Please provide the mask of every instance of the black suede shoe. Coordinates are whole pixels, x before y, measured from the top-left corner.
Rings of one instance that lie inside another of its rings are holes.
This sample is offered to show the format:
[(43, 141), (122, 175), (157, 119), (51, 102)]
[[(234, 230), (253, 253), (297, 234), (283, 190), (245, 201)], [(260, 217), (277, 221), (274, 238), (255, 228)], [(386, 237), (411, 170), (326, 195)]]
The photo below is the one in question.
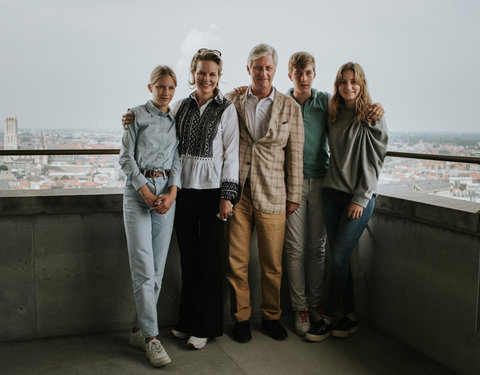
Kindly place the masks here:
[(233, 336), (236, 341), (240, 343), (245, 343), (251, 340), (252, 336), (251, 334), (250, 325), (248, 320), (240, 322), (236, 322), (234, 326)]
[(288, 337), (287, 332), (285, 329), (278, 320), (270, 320), (262, 319), (262, 329), (263, 329), (268, 332), (269, 335), (274, 339), (279, 341), (284, 340)]

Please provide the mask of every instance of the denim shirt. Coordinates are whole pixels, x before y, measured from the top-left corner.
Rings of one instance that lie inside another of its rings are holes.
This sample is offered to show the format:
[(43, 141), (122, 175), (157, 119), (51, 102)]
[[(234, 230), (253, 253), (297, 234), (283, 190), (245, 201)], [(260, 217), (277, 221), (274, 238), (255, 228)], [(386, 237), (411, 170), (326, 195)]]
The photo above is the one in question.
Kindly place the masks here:
[(123, 172), (127, 177), (127, 185), (130, 184), (137, 190), (147, 183), (147, 178), (140, 172), (143, 170), (170, 170), (168, 187), (174, 185), (181, 189), (181, 173), (182, 163), (177, 148), (179, 142), (177, 136), (174, 117), (171, 110), (167, 114), (163, 114), (150, 100), (145, 105), (141, 105), (130, 110), (135, 114), (135, 120), (133, 126), (128, 126), (123, 135), (119, 163)]

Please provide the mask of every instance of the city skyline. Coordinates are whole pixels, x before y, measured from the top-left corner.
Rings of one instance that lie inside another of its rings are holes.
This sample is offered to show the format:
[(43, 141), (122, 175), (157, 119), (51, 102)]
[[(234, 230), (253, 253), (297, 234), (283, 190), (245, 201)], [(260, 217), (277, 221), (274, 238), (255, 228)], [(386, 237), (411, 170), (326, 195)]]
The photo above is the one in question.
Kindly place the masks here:
[(452, 130), (473, 131), (480, 128), (475, 109), (479, 96), (476, 88), (480, 83), (476, 70), (480, 63), (480, 52), (476, 46), (480, 45), (480, 4), (472, 0), (431, 0), (398, 2), (374, 0), (306, 1), (301, 4), (269, 0), (262, 1), (226, 2), (204, 1), (201, 6), (192, 1), (181, 1), (170, 4), (151, 0), (134, 2), (106, 0), (64, 1), (0, 0), (0, 48), (5, 52), (0, 63), (0, 119), (16, 115), (23, 128), (95, 128), (116, 129), (120, 124), (121, 115), (129, 107), (144, 103), (150, 98), (146, 86), (151, 69), (158, 64), (171, 65), (177, 73), (179, 85), (174, 101), (184, 97), (191, 91), (187, 83), (189, 62), (193, 53), (200, 47), (217, 48), (223, 52), (224, 66), (221, 88), (224, 92), (250, 81), (246, 69), (247, 54), (253, 45), (263, 42), (273, 45), (279, 53), (279, 63), (273, 85), (280, 91), (285, 92), (292, 85), (287, 76), (287, 60), (294, 51), (303, 50), (311, 52), (317, 60), (317, 76), (313, 87), (331, 92), (335, 74), (340, 65), (349, 60), (358, 61), (365, 68), (373, 100), (384, 104), (389, 131), (448, 131)]
[[(70, 155), (11, 155), (0, 158), (0, 190), (31, 190), (120, 188), (124, 186), (125, 177), (120, 170), (117, 154), (103, 155), (87, 155), (75, 153)], [(458, 163), (429, 160), (417, 160), (387, 157), (379, 181), (379, 188), (398, 191), (415, 191), (474, 202), (480, 201), (480, 167), (474, 163)], [(83, 130), (73, 129), (31, 130), (17, 131), (15, 119), (9, 118), (6, 129), (4, 140), (13, 149), (90, 149), (119, 149), (122, 135), (122, 130), (90, 129)], [(390, 151), (407, 151), (417, 153), (457, 155), (478, 157), (480, 153), (480, 132), (474, 136), (458, 134), (451, 135), (426, 133), (407, 134), (399, 132), (392, 132), (389, 147)]]

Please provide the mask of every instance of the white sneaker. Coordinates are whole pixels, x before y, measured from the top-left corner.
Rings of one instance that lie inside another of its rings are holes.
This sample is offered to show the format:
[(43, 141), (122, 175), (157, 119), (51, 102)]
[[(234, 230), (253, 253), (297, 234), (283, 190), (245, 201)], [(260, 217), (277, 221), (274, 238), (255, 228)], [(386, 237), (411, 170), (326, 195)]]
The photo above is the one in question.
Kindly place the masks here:
[(163, 347), (159, 340), (154, 339), (146, 343), (146, 356), (149, 360), (152, 366), (156, 367), (160, 367), (170, 363), (172, 361)]
[(204, 338), (192, 336), (188, 337), (187, 346), (193, 349), (199, 350), (203, 349), (206, 345), (208, 340), (208, 338)]
[(128, 342), (129, 344), (142, 350), (145, 351), (145, 338), (143, 337), (140, 329), (133, 333), (133, 329), (130, 329), (129, 333)]
[(306, 309), (304, 310), (299, 310), (295, 311), (295, 332), (299, 335), (304, 337), (309, 330), (310, 328), (309, 312)]
[(189, 335), (190, 334), (179, 331), (174, 328), (172, 328), (171, 331), (170, 331), (173, 336), (180, 339), (185, 339), (189, 337)]

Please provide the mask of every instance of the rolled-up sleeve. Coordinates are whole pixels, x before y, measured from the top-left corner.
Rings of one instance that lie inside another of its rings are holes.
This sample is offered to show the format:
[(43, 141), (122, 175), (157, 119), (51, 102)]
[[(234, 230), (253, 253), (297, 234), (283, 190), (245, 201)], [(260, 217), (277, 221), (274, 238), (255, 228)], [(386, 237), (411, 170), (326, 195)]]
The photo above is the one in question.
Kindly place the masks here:
[(181, 188), (182, 168), (182, 160), (179, 154), (178, 147), (178, 142), (177, 140), (177, 145), (174, 152), (172, 164), (170, 169), (169, 180), (169, 187), (174, 185), (178, 187), (179, 189)]
[(141, 187), (147, 183), (147, 180), (143, 174), (142, 174), (135, 158), (136, 136), (137, 136), (138, 122), (137, 123), (138, 114), (131, 110), (135, 115), (135, 120), (133, 124), (128, 126), (127, 130), (125, 130), (122, 138), (122, 142), (120, 155), (119, 162), (122, 170), (126, 176), (131, 182), (135, 189), (137, 190)]

